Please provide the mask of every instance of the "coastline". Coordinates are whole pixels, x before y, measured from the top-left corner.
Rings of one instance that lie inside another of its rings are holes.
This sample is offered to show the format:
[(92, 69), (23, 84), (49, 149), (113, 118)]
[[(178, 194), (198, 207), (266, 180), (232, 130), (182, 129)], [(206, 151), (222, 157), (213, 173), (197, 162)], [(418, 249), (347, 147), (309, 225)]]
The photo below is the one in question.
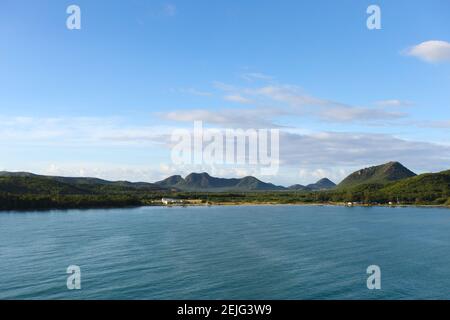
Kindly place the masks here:
[(396, 205), (378, 204), (374, 205), (362, 204), (354, 204), (350, 206), (344, 203), (335, 203), (331, 202), (327, 203), (307, 203), (303, 202), (293, 203), (287, 203), (265, 202), (215, 202), (217, 203), (203, 204), (178, 204), (168, 205), (160, 204), (156, 205), (144, 206), (142, 207), (149, 207), (153, 206), (158, 207), (203, 207), (226, 206), (319, 206), (350, 207), (376, 207), (399, 208), (405, 208), (412, 207), (421, 208), (419, 207), (428, 208), (439, 208), (450, 209), (450, 206), (446, 205), (438, 205), (416, 204), (400, 204)]
[(145, 203), (130, 205), (118, 205), (68, 206), (63, 207), (57, 206), (42, 207), (14, 208), (1, 208), (0, 213), (13, 212), (42, 212), (56, 210), (66, 211), (71, 210), (92, 210), (99, 209), (99, 210), (136, 208), (155, 207), (179, 208), (188, 207), (205, 207), (246, 206), (250, 207), (255, 206), (297, 206), (322, 207), (326, 206), (335, 207), (346, 207), (350, 208), (355, 207), (365, 207), (369, 208), (374, 207), (399, 208), (435, 208), (450, 209), (450, 205), (422, 204), (398, 204), (394, 205), (384, 204), (373, 204), (353, 203), (352, 205), (348, 205), (348, 203), (340, 202), (294, 202), (286, 203), (270, 201), (265, 202), (263, 201), (217, 201), (219, 202), (200, 203), (200, 202), (165, 204), (159, 202)]

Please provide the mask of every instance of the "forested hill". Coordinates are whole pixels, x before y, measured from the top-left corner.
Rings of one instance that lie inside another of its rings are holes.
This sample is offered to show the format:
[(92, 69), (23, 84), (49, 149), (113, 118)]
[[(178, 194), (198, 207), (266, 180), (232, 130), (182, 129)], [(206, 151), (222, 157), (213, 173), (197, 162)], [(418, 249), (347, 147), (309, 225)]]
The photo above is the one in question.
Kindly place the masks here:
[[(58, 208), (88, 208), (137, 206), (157, 203), (163, 197), (169, 197), (190, 200), (199, 200), (203, 203), (219, 204), (230, 203), (269, 203), (273, 204), (302, 203), (342, 203), (353, 202), (370, 205), (383, 204), (450, 205), (450, 170), (441, 172), (416, 175), (398, 163), (394, 162), (360, 170), (352, 174), (335, 188), (334, 183), (323, 179), (313, 186), (316, 190), (310, 186), (296, 185), (286, 188), (263, 182), (253, 177), (238, 179), (224, 179), (211, 177), (204, 174), (192, 174), (185, 178), (174, 176), (155, 184), (142, 182), (136, 183), (121, 181), (114, 182), (95, 178), (74, 178), (43, 176), (27, 173), (16, 173), (0, 172), (0, 210), (28, 210)], [(189, 188), (179, 187), (187, 184)]]
[(338, 188), (347, 188), (354, 187), (359, 185), (368, 184), (384, 184), (416, 176), (416, 174), (402, 165), (401, 163), (397, 162), (390, 162), (385, 164), (362, 169), (359, 170), (351, 174), (341, 182), (338, 186)]

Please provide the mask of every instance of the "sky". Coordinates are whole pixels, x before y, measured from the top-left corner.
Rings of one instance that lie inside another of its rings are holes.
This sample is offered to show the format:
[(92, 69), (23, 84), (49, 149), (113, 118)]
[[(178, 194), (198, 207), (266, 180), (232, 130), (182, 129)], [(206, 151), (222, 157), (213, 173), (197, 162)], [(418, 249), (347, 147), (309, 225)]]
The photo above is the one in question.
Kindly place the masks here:
[[(224, 177), (256, 176), (264, 180), (283, 185), (311, 183), (326, 176), (337, 183), (355, 169), (397, 160), (417, 173), (450, 170), (450, 0), (382, 1), (214, 0), (179, 1), (135, 0), (123, 1), (1, 0), (0, 5), (0, 145), (3, 152), (0, 158), (0, 170), (33, 172), (43, 174), (71, 176), (94, 176), (112, 180), (157, 181), (170, 175), (204, 171)], [(236, 165), (209, 167), (202, 165), (177, 165), (173, 163), (171, 137), (176, 129), (192, 129), (195, 121), (202, 121), (206, 128), (276, 129), (280, 131), (279, 172), (266, 178), (254, 166)], [(77, 5), (81, 11), (81, 29), (69, 30), (66, 25), (69, 5)], [(374, 4), (380, 7), (381, 29), (369, 29), (367, 8)]]

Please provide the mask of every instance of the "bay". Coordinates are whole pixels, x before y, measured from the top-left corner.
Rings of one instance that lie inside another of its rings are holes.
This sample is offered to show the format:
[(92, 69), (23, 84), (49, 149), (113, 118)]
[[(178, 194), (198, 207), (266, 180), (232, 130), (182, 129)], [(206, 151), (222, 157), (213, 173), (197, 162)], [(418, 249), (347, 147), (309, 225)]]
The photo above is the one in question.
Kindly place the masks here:
[[(0, 299), (450, 299), (450, 210), (441, 208), (304, 206), (213, 206), (209, 207), (147, 207), (128, 209), (49, 211), (45, 212), (0, 212)], [(366, 283), (368, 276), (366, 270), (372, 264), (381, 268), (381, 290), (368, 290)], [(67, 290), (68, 265), (78, 265), (81, 270), (81, 290)]]

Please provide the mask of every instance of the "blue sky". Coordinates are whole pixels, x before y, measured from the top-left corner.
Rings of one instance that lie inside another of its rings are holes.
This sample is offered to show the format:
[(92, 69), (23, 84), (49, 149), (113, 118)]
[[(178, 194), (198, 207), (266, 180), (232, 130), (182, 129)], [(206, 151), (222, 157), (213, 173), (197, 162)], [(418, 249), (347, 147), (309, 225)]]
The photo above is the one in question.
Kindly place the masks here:
[[(76, 175), (93, 175), (105, 178), (153, 181), (174, 173), (184, 174), (205, 168), (178, 168), (170, 162), (170, 148), (163, 142), (175, 127), (193, 127), (193, 120), (202, 120), (206, 125), (224, 128), (281, 127), (281, 169), (278, 175), (265, 180), (283, 184), (312, 182), (325, 175), (337, 181), (356, 168), (397, 159), (417, 172), (436, 171), (450, 168), (450, 6), (450, 1), (218, 1), (6, 1), (0, 3), (0, 143), (6, 152), (0, 159), (0, 170), (20, 170), (49, 174)], [(372, 4), (380, 5), (382, 30), (370, 30), (366, 27), (367, 7)], [(66, 7), (76, 3), (81, 9), (81, 30), (68, 30)], [(250, 168), (226, 168), (218, 173), (225, 176), (255, 174)]]

